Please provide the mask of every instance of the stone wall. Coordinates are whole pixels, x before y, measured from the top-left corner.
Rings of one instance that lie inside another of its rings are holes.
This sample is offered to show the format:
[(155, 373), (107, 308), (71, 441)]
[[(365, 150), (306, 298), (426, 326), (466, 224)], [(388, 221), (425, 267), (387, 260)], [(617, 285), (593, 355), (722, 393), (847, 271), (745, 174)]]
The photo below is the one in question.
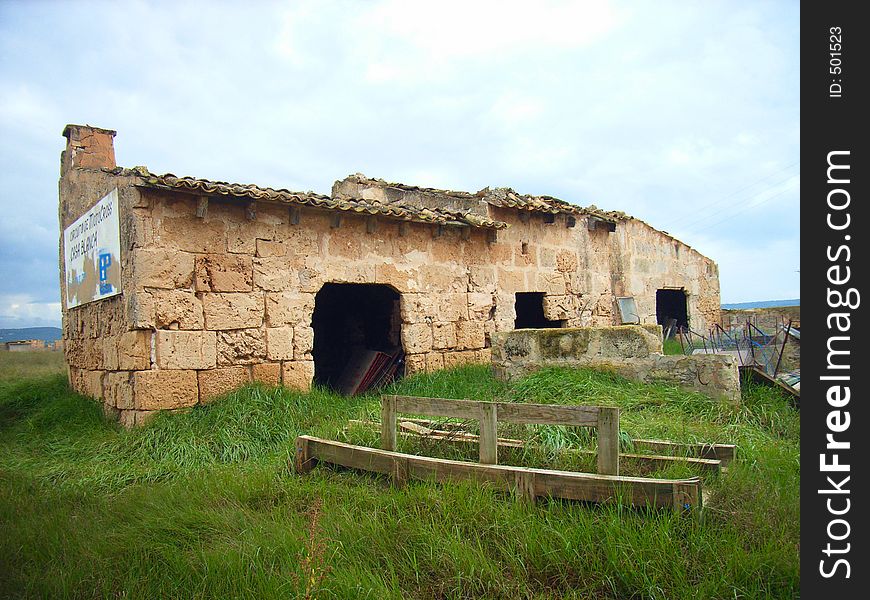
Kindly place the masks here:
[(766, 333), (774, 334), (780, 326), (787, 324), (790, 319), (796, 327), (800, 328), (800, 306), (788, 306), (784, 307), (772, 307), (748, 309), (721, 309), (721, 324), (726, 330), (743, 327), (748, 321)]
[(740, 400), (739, 374), (736, 358), (729, 355), (662, 355), (662, 327), (647, 325), (625, 325), (606, 327), (559, 329), (529, 329), (497, 333), (493, 336), (492, 357), (493, 371), (496, 377), (508, 380), (523, 376), (545, 367), (587, 367), (610, 370), (630, 379), (647, 383), (662, 382), (678, 385), (683, 388), (703, 393), (713, 399), (737, 404)]
[(655, 289), (664, 286), (685, 286), (689, 295), (689, 318), (706, 324), (718, 309), (718, 277), (713, 262), (637, 220), (619, 220), (615, 232), (587, 228), (586, 219), (483, 205), (474, 195), (425, 192), (390, 191), (338, 182), (332, 193), (417, 202), (434, 202), (457, 209), (476, 211), (511, 225), (497, 233), (483, 229), (432, 225), (300, 206), (285, 205), (228, 197), (210, 197), (205, 211), (199, 210), (201, 197), (179, 191), (149, 188), (133, 171), (114, 169), (113, 131), (73, 126), (65, 130), (69, 143), (62, 159), (59, 214), (61, 231), (113, 188), (119, 188), (122, 294), (71, 309), (64, 304), (64, 339), (71, 385), (78, 391), (105, 401), (106, 409), (129, 425), (143, 422), (156, 410), (193, 406), (253, 380), (307, 390), (314, 374), (312, 317), (317, 293), (325, 283), (385, 284), (400, 294), (400, 342), (406, 354), (406, 373), (426, 372), (468, 363), (489, 363), (491, 339), (496, 332), (514, 329), (516, 292), (541, 292), (545, 316), (569, 327), (616, 324), (615, 296), (635, 295), (645, 323), (655, 322)]

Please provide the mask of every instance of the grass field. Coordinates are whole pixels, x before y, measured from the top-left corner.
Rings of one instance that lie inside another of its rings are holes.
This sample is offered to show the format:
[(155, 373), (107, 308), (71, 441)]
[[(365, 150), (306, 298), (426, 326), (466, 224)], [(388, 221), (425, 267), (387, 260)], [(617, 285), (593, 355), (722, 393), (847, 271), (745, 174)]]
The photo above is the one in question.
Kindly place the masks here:
[[(302, 478), (286, 468), (295, 436), (303, 433), (378, 445), (375, 433), (345, 428), (348, 418), (377, 418), (377, 396), (345, 398), (318, 389), (308, 394), (253, 386), (182, 414), (162, 415), (141, 430), (125, 431), (104, 420), (99, 404), (67, 391), (62, 363), (36, 365), (37, 376), (22, 376), (28, 367), (18, 355), (0, 357), (0, 597), (157, 598), (796, 598), (799, 585), (799, 415), (777, 391), (750, 386), (739, 409), (713, 404), (701, 396), (666, 387), (636, 384), (608, 374), (584, 370), (547, 370), (509, 385), (494, 380), (486, 367), (470, 367), (402, 380), (390, 391), (412, 395), (621, 406), (623, 438), (646, 437), (739, 444), (739, 458), (725, 474), (703, 477), (709, 497), (701, 520), (675, 514), (550, 500), (529, 507), (484, 486), (413, 483), (399, 490), (382, 477), (318, 467)], [(566, 444), (593, 444), (588, 435), (569, 428), (527, 426), (504, 432), (536, 440), (540, 448), (511, 455), (512, 463), (538, 466), (584, 466), (560, 450)], [(475, 457), (476, 449), (456, 450), (403, 441), (401, 449), (434, 455)], [(677, 477), (692, 473), (684, 466), (660, 474)]]

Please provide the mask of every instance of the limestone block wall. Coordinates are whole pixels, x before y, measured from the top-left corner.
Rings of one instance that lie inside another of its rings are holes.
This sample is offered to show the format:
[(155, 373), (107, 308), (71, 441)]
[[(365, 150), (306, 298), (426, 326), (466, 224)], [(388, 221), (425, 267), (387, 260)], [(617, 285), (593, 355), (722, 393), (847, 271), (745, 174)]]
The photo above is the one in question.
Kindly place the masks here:
[(624, 325), (608, 327), (557, 329), (529, 329), (497, 333), (493, 338), (492, 355), (493, 372), (497, 377), (508, 380), (526, 375), (543, 367), (590, 367), (610, 370), (628, 378), (643, 382), (664, 382), (702, 393), (714, 399), (737, 404), (740, 400), (739, 376), (737, 360), (734, 356), (718, 354), (683, 356), (662, 355), (662, 331), (659, 325)]
[(795, 326), (799, 327), (800, 321), (800, 306), (785, 306), (781, 307), (772, 307), (748, 309), (721, 309), (721, 324), (726, 329), (743, 327), (748, 321), (767, 333), (774, 334), (780, 326), (787, 324), (790, 319)]
[(705, 332), (720, 320), (720, 296), (718, 270), (717, 264), (685, 244), (639, 220), (632, 219), (620, 223), (615, 233), (622, 256), (623, 290), (625, 296), (634, 296), (642, 323), (656, 323), (656, 290), (666, 288), (685, 288), (690, 327), (697, 332)]
[[(196, 194), (150, 187), (134, 171), (115, 169), (112, 131), (72, 126), (67, 129), (68, 144), (62, 158), (59, 214), (61, 231), (112, 189), (119, 191), (122, 294), (70, 309), (63, 302), (63, 335), (71, 385), (80, 392), (104, 400), (106, 410), (130, 425), (144, 422), (156, 410), (190, 407), (253, 380), (307, 390), (314, 375), (312, 319), (318, 293), (326, 283), (384, 284), (399, 293), (399, 340), (406, 355), (406, 373), (436, 370), (470, 362), (489, 363), (493, 335), (514, 329), (516, 292), (541, 292), (545, 317), (571, 327), (615, 324), (615, 296), (630, 294), (655, 318), (655, 290), (663, 285), (685, 285), (694, 294), (689, 315), (708, 318), (707, 304), (719, 304), (715, 264), (690, 250), (678, 257), (655, 247), (663, 234), (638, 221), (619, 221), (615, 232), (587, 229), (585, 217), (548, 216), (488, 205), (473, 193), (444, 197), (432, 192), (393, 190), (388, 194), (338, 183), (333, 192), (420, 204), (439, 202), (454, 209), (471, 210), (510, 225), (499, 232), (410, 222), (307, 207), (281, 204), (211, 196), (204, 211)], [(709, 283), (694, 280), (712, 268)], [(654, 258), (632, 256), (643, 251)]]

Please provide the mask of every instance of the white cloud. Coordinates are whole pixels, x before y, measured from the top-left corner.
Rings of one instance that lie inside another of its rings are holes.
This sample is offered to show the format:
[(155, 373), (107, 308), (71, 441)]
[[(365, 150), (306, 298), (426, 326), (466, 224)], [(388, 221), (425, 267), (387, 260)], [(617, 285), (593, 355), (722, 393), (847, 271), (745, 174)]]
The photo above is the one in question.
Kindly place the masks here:
[[(5, 6), (18, 18), (0, 22), (0, 137), (0, 203), (9, 216), (0, 226), (0, 271), (21, 290), (0, 286), (0, 293), (28, 293), (42, 301), (56, 285), (56, 200), (61, 128), (70, 121), (117, 129), (116, 156), (125, 167), (144, 163), (155, 171), (327, 193), (333, 181), (354, 172), (421, 185), (474, 191), (493, 184), (627, 212), (680, 237), (722, 264), (723, 298), (757, 287), (732, 250), (777, 242), (764, 257), (773, 271), (787, 272), (798, 256), (798, 155), (799, 149), (798, 6), (791, 1), (746, 4), (666, 2), (406, 2), (387, 0), (378, 2), (329, 1), (258, 4), (254, 11), (229, 3), (50, 4), (24, 3)], [(38, 260), (25, 261), (26, 237), (38, 241)], [(712, 227), (729, 214), (743, 216)]]
[(12, 328), (36, 326), (54, 326), (59, 327), (61, 323), (61, 302), (35, 302), (30, 294), (0, 294), (0, 328)]

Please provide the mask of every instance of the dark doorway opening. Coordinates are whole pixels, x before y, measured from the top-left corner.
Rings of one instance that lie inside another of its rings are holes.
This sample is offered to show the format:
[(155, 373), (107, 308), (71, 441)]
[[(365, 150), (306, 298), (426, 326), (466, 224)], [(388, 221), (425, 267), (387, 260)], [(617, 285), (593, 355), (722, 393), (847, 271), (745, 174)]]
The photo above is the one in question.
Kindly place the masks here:
[[(354, 393), (343, 388), (347, 387), (348, 370), (361, 361), (366, 353), (379, 352), (395, 355), (401, 350), (400, 294), (389, 286), (376, 284), (326, 283), (316, 295), (312, 324), (314, 331), (313, 355), (315, 366), (314, 384), (323, 385), (342, 392)], [(396, 372), (395, 377), (401, 376), (402, 372)]]
[(546, 319), (543, 307), (544, 293), (540, 292), (516, 292), (515, 308), (516, 314), (515, 325), (515, 329), (540, 328), (559, 328), (563, 326), (563, 320), (550, 320)]
[(656, 293), (656, 313), (657, 323), (667, 328), (672, 318), (675, 322), (675, 327), (671, 328), (671, 331), (682, 330), (688, 329), (687, 297), (684, 289), (659, 289)]

